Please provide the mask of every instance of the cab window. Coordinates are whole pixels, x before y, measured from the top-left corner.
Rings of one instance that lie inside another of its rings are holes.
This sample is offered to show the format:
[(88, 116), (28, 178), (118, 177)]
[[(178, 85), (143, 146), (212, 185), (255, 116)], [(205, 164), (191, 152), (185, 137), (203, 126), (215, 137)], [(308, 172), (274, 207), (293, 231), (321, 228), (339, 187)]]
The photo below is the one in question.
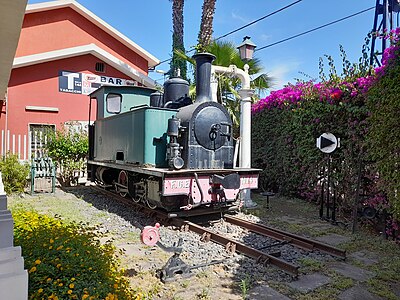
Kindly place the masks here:
[(106, 100), (106, 109), (108, 113), (119, 114), (121, 111), (122, 96), (121, 94), (117, 94), (111, 93), (107, 95)]

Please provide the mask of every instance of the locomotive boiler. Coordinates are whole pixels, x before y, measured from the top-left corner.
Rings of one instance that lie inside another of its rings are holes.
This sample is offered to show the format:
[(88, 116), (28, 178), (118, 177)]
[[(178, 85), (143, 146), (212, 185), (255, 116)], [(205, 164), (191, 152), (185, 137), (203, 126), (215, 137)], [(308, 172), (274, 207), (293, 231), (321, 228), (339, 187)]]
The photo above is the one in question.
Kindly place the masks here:
[[(202, 214), (237, 209), (239, 204), (239, 194), (242, 189), (258, 188), (258, 169), (237, 168), (233, 165), (234, 157), (234, 143), (232, 133), (232, 122), (229, 114), (223, 105), (212, 101), (210, 95), (210, 86), (211, 64), (215, 57), (207, 52), (194, 55), (196, 62), (196, 99), (193, 104), (182, 79), (170, 79), (165, 86), (164, 96), (153, 90), (142, 87), (119, 87), (103, 86), (90, 95), (91, 102), (97, 100), (97, 111), (96, 120), (89, 128), (89, 154), (88, 167), (90, 179), (99, 183), (105, 187), (114, 188), (121, 196), (129, 196), (136, 202), (143, 202), (152, 208), (160, 207), (170, 212), (170, 217), (193, 214)], [(168, 89), (174, 85), (178, 85), (178, 93)]]

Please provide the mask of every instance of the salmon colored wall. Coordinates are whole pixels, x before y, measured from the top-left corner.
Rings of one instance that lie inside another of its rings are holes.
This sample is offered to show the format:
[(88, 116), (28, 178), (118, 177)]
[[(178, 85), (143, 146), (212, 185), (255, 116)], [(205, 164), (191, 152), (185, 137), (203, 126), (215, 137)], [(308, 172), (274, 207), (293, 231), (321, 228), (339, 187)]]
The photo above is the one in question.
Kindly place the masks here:
[[(81, 56), (39, 64), (32, 66), (14, 69), (12, 71), (8, 91), (8, 129), (13, 134), (27, 134), (29, 124), (54, 124), (58, 128), (63, 122), (73, 120), (88, 121), (89, 103), (89, 96), (80, 94), (65, 93), (59, 92), (58, 72), (62, 70), (76, 72), (82, 72), (126, 79), (130, 79), (124, 74), (106, 64), (106, 73), (102, 74), (94, 72), (95, 64), (101, 60), (91, 55)], [(31, 111), (25, 109), (26, 106), (35, 106), (54, 107), (60, 110), (57, 112)], [(5, 113), (0, 114), (0, 129), (5, 129)], [(91, 115), (93, 120), (95, 113), (95, 106), (93, 106)]]
[(148, 62), (143, 58), (85, 18), (71, 8), (62, 8), (41, 12), (26, 14), (24, 19), (16, 56), (17, 57), (23, 56), (78, 46), (86, 45), (92, 43), (105, 50), (135, 68), (140, 72), (146, 75), (148, 74)]

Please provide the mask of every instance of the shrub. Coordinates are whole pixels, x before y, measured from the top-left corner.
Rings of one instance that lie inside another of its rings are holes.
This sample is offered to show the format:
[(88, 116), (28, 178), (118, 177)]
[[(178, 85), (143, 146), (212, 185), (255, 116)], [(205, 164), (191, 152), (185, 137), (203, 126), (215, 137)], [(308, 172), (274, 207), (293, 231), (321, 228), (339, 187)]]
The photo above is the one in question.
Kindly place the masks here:
[(20, 163), (16, 154), (12, 154), (8, 153), (7, 155), (0, 160), (0, 170), (2, 174), (2, 178), (4, 185), (5, 190), (8, 195), (15, 192), (19, 193), (23, 192), (27, 184), (27, 178), (30, 169), (28, 163)]
[(64, 223), (59, 219), (39, 214), (33, 211), (24, 211), (20, 209), (16, 209), (13, 214), (15, 224), (14, 231), (15, 245), (21, 245), (25, 262), (25, 267), (29, 273), (29, 299), (135, 299), (133, 291), (129, 287), (127, 280), (122, 277), (122, 271), (118, 271), (118, 260), (115, 254), (115, 249), (109, 241), (101, 246), (95, 228), (86, 228), (81, 224), (72, 223), (68, 224)]
[(69, 186), (74, 180), (74, 170), (83, 171), (85, 168), (85, 159), (88, 153), (88, 139), (87, 134), (81, 131), (79, 132), (64, 127), (64, 128), (55, 132), (50, 131), (48, 134), (49, 138), (46, 147), (48, 154), (57, 165), (60, 171), (60, 180), (62, 185)]
[(399, 169), (400, 165), (400, 128), (399, 123), (400, 101), (400, 88), (398, 81), (400, 74), (400, 46), (395, 45), (389, 48), (385, 51), (384, 60), (387, 63), (380, 69), (381, 75), (369, 91), (367, 104), (371, 114), (369, 121), (369, 130), (367, 135), (367, 139), (370, 158), (376, 163), (376, 167), (379, 175), (378, 183), (381, 190), (385, 192), (396, 216), (400, 221), (400, 173)]
[[(281, 90), (272, 92), (269, 96), (253, 105), (253, 166), (262, 168), (261, 181), (264, 189), (277, 189), (286, 194), (293, 194), (309, 200), (317, 200), (320, 193), (320, 179), (326, 176), (326, 164), (328, 157), (323, 155), (315, 146), (315, 139), (323, 132), (330, 132), (341, 138), (342, 147), (331, 154), (331, 177), (336, 185), (335, 191), (341, 208), (348, 209), (353, 208), (357, 190), (365, 196), (363, 203), (379, 210), (386, 218), (386, 232), (394, 237), (400, 238), (400, 200), (399, 196), (400, 186), (399, 164), (400, 160), (400, 131), (399, 122), (400, 100), (399, 96), (400, 89), (397, 83), (400, 73), (400, 28), (390, 32), (389, 37), (394, 44), (385, 50), (382, 61), (383, 65), (373, 70), (368, 70), (365, 66), (366, 52), (363, 48), (364, 55), (359, 64), (350, 65), (341, 48), (344, 70), (342, 77), (337, 75), (332, 58), (328, 56), (330, 71), (329, 77), (321, 76), (322, 83), (302, 82), (287, 86)], [(357, 185), (360, 177), (361, 186)]]

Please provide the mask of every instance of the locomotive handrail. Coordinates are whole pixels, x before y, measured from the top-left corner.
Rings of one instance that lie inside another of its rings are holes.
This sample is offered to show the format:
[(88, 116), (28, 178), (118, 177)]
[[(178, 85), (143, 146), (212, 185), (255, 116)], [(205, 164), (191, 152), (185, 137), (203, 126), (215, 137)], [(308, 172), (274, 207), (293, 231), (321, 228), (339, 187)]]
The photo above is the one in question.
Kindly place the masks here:
[(147, 104), (141, 104), (143, 105), (134, 106), (130, 107), (130, 111), (135, 110), (133, 109), (138, 109), (146, 107), (151, 107)]

